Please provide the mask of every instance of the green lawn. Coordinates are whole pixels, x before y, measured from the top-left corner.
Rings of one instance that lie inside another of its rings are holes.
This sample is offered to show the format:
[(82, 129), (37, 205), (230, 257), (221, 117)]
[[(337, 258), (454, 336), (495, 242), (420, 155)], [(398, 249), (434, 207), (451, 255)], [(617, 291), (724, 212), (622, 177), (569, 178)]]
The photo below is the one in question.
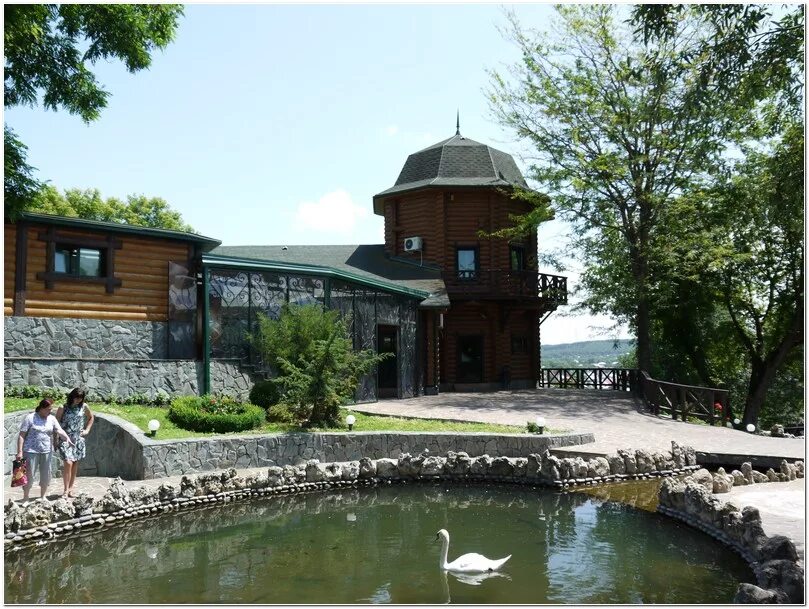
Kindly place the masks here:
[[(356, 418), (354, 431), (403, 431), (426, 432), (475, 432), (498, 433), (526, 433), (525, 427), (477, 423), (464, 423), (425, 419), (412, 419), (369, 415), (353, 412)], [(187, 431), (176, 426), (167, 417), (168, 409), (135, 405), (112, 405), (101, 403), (89, 404), (92, 411), (112, 414), (132, 423), (146, 432), (149, 419), (156, 419), (161, 423), (156, 439), (178, 439), (210, 436), (211, 434)], [(239, 434), (260, 434), (305, 431), (294, 425), (265, 422), (262, 427)], [(8, 398), (4, 399), (4, 413), (34, 409), (39, 399)], [(314, 428), (306, 431), (340, 431), (336, 429), (320, 429)], [(549, 429), (546, 433), (555, 433)], [(221, 435), (239, 435), (234, 433)]]

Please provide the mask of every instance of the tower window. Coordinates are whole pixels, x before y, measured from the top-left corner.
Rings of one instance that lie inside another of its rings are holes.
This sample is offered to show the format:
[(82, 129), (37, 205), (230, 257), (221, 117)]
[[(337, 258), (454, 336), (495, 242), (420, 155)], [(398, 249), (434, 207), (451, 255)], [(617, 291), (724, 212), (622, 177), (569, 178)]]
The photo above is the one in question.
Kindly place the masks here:
[(474, 247), (465, 248), (461, 247), (456, 249), (456, 258), (458, 279), (476, 279), (479, 268), (478, 261), (478, 248)]

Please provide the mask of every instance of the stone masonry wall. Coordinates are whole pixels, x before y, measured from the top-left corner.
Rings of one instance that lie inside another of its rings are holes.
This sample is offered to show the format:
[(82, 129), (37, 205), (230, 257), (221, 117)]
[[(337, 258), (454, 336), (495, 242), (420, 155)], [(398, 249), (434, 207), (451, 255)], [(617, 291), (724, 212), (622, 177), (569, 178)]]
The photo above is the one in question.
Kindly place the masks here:
[(139, 322), (65, 318), (49, 318), (6, 316), (4, 320), (4, 354), (6, 358), (57, 358), (130, 360), (147, 359), (167, 359), (167, 324), (162, 322)]
[[(313, 458), (325, 461), (346, 461), (366, 456), (371, 458), (396, 457), (403, 453), (421, 453), (425, 448), (434, 455), (459, 450), (473, 456), (492, 454), (507, 456), (522, 456), (554, 448), (594, 442), (593, 434), (513, 435), (400, 432), (394, 433), (361, 432), (343, 433), (294, 433), (259, 436), (250, 435), (163, 441), (149, 437), (137, 427), (113, 415), (96, 413), (96, 422), (87, 439), (88, 458), (80, 464), (79, 475), (119, 476), (124, 479), (148, 479), (202, 472), (233, 467), (244, 468), (271, 466), (297, 465)], [(4, 417), (6, 440), (6, 461), (4, 475), (10, 474), (12, 457), (16, 446), (8, 441), (16, 436), (24, 413), (14, 413)]]
[[(158, 322), (138, 322), (26, 317), (4, 317), (4, 384), (8, 386), (29, 385), (62, 389), (66, 392), (77, 386), (86, 388), (92, 399), (106, 399), (112, 396), (128, 397), (137, 393), (153, 398), (162, 392), (171, 396), (199, 394), (203, 379), (202, 361), (166, 359), (167, 324)], [(225, 393), (246, 400), (253, 383), (249, 373), (241, 370), (237, 360), (216, 360), (211, 363), (211, 392)]]

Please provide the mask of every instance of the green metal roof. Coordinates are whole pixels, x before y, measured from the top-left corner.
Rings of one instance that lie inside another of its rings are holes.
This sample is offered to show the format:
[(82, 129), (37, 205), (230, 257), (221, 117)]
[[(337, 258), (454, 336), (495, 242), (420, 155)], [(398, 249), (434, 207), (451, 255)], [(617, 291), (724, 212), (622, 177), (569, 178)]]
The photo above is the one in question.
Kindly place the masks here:
[(203, 264), (219, 267), (272, 270), (289, 273), (315, 274), (353, 282), (389, 292), (407, 295), (421, 299), (421, 308), (447, 308), (449, 304), (445, 286), (438, 269), (430, 266), (421, 266), (391, 258), (385, 254), (383, 244), (376, 245), (270, 246), (221, 246), (203, 257)]
[(80, 218), (30, 212), (22, 212), (18, 220), (83, 229), (128, 234), (147, 237), (191, 242), (199, 245), (203, 251), (209, 251), (220, 245), (221, 241), (193, 233), (181, 231), (132, 225), (113, 222), (90, 220)]

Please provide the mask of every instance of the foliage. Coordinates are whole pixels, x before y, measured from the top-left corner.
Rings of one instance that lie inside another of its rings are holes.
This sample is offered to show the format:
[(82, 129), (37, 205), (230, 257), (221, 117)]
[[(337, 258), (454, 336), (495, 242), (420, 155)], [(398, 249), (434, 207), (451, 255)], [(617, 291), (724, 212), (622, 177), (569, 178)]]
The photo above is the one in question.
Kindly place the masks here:
[(614, 5), (567, 5), (558, 7), (557, 35), (523, 29), (511, 13), (509, 35), (521, 53), (521, 62), (513, 67), (510, 80), (496, 71), (491, 73), (492, 85), (489, 94), (492, 109), (501, 123), (531, 144), (536, 153), (529, 174), (551, 198), (557, 214), (573, 223), (577, 248), (585, 268), (580, 279), (587, 293), (582, 305), (595, 313), (607, 313), (629, 324), (637, 336), (639, 367), (650, 367), (650, 313), (654, 303), (656, 250), (664, 245), (666, 234), (658, 219), (674, 193), (687, 187), (692, 176), (713, 166), (721, 145), (711, 134), (720, 118), (712, 109), (693, 106), (691, 84), (698, 70), (678, 53), (690, 40), (683, 32), (651, 49), (632, 41), (632, 33), (618, 22)]
[(203, 432), (224, 433), (242, 431), (256, 428), (262, 425), (265, 416), (264, 409), (249, 403), (241, 403), (227, 396), (203, 395), (205, 396), (186, 396), (173, 400), (168, 410), (168, 418), (178, 426), (188, 430)]
[[(107, 4), (5, 4), (4, 9), (4, 106), (8, 108), (19, 105), (35, 107), (40, 100), (44, 108), (55, 111), (61, 108), (78, 115), (87, 123), (98, 118), (110, 94), (101, 86), (88, 66), (100, 60), (120, 60), (131, 73), (150, 67), (152, 54), (156, 49), (164, 49), (174, 38), (178, 20), (183, 10), (181, 5)], [(23, 146), (10, 129), (4, 128), (5, 160), (5, 214), (12, 219), (29, 204), (39, 184), (31, 178), (33, 168), (26, 163)], [(10, 156), (9, 147), (15, 151)]]
[(293, 304), (285, 304), (277, 320), (260, 314), (257, 331), (250, 339), (263, 360), (277, 375), (275, 381), (280, 391), (280, 403), (287, 407), (296, 420), (310, 426), (319, 425), (333, 426), (338, 424), (337, 417), (339, 406), (351, 401), (361, 378), (385, 357), (369, 350), (355, 352), (346, 322), (337, 311), (325, 310), (319, 305), (298, 306)]
[(516, 188), (511, 191), (505, 191), (502, 193), (514, 200), (522, 201), (528, 204), (530, 210), (523, 214), (509, 214), (509, 221), (511, 225), (493, 232), (479, 231), (479, 236), (483, 238), (495, 238), (511, 240), (524, 238), (534, 235), (538, 226), (543, 222), (553, 220), (555, 216), (550, 199), (547, 195), (527, 189)]
[(93, 220), (128, 224), (132, 225), (190, 232), (195, 232), (192, 227), (184, 223), (180, 213), (172, 209), (166, 201), (157, 197), (148, 197), (141, 195), (129, 195), (125, 201), (111, 197), (104, 200), (97, 189), (68, 189), (62, 194), (54, 187), (46, 186), (35, 195), (27, 211)]
[(294, 424), (296, 420), (295, 414), (291, 411), (287, 405), (283, 404), (274, 404), (267, 409), (267, 414), (266, 416), (268, 421), (287, 424)]
[(271, 380), (262, 380), (255, 383), (251, 389), (249, 396), (249, 401), (267, 410), (271, 407), (277, 404), (280, 398), (280, 392), (275, 381)]
[(8, 211), (10, 221), (16, 220), (17, 215), (35, 196), (38, 192), (44, 185), (33, 177), (34, 168), (27, 164), (27, 147), (17, 137), (13, 130), (4, 124), (4, 196), (5, 206)]
[(4, 386), (4, 396), (16, 398), (34, 398), (38, 400), (46, 398), (52, 399), (57, 401), (66, 399), (67, 394), (70, 392), (70, 389), (62, 389), (50, 387), (42, 387), (31, 385), (25, 385), (23, 386)]
[[(616, 23), (617, 7), (560, 7), (559, 37), (525, 31), (511, 16), (511, 34), (522, 54), (522, 62), (512, 70), (512, 82), (494, 71), (490, 96), (496, 116), (537, 150), (531, 176), (540, 183), (562, 217), (574, 222), (575, 250), (584, 267), (580, 288), (587, 292), (581, 307), (627, 322), (636, 333), (638, 365), (658, 379), (729, 388), (734, 411), (744, 407), (746, 421), (754, 421), (760, 411), (772, 413), (766, 392), (780, 380), (803, 336), (803, 220), (803, 7), (790, 8), (777, 22), (771, 19), (771, 8), (758, 5), (646, 5), (635, 7), (632, 13), (636, 36)], [(795, 412), (799, 386), (781, 412)]]

